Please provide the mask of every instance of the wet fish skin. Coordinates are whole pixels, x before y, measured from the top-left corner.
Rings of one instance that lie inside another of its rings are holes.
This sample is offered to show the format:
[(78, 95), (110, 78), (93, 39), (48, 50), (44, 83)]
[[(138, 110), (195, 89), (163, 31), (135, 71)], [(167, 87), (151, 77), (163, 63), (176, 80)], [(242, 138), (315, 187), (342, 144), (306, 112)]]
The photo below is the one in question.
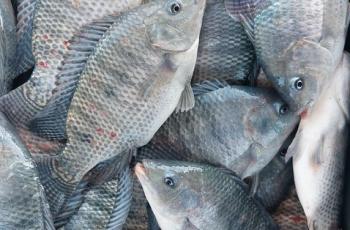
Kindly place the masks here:
[(252, 40), (257, 53), (258, 61), (269, 79), (272, 81), (274, 86), (292, 108), (299, 112), (311, 106), (317, 99), (323, 84), (333, 73), (340, 61), (343, 52), (347, 27), (347, 14), (349, 2), (345, 0), (336, 1), (330, 0), (244, 0), (240, 1), (230, 0), (226, 0), (226, 6), (229, 12), (237, 19), (242, 21)]
[(350, 81), (350, 58), (348, 53), (345, 53), (341, 63), (323, 91), (312, 109), (303, 115), (296, 137), (288, 150), (288, 155), (293, 156), (294, 179), (299, 198), (307, 217), (309, 229), (337, 229), (340, 225), (340, 215), (342, 207), (344, 168), (344, 164), (347, 145), (349, 113)]
[(252, 176), (266, 166), (277, 153), (284, 141), (294, 129), (299, 119), (292, 113), (288, 111), (284, 114), (280, 114), (285, 105), (283, 101), (269, 89), (263, 89), (240, 86), (229, 86), (196, 96), (196, 105), (192, 110), (185, 113), (173, 114), (158, 131), (150, 143), (138, 150), (138, 159), (163, 159), (202, 162), (223, 166), (233, 171), (242, 178)]
[(3, 114), (0, 114), (0, 143), (1, 147), (0, 156), (1, 156), (0, 167), (0, 229), (38, 229), (47, 230), (54, 229), (52, 217), (49, 210), (49, 206), (45, 196), (44, 190), (40, 182), (38, 173), (35, 165), (28, 151), (17, 134), (15, 129)]
[(247, 84), (254, 80), (254, 70), (256, 59), (253, 45), (246, 34), (242, 25), (231, 18), (225, 9), (224, 0), (212, 0), (207, 2), (203, 19), (203, 23), (200, 35), (197, 59), (196, 65), (191, 83), (198, 83), (207, 80), (212, 80), (216, 79), (228, 81), (233, 84)]
[(142, 164), (138, 163), (135, 168), (135, 172), (141, 183), (146, 196), (161, 228), (165, 230), (172, 229), (269, 229), (277, 229), (268, 213), (247, 194), (246, 186), (239, 178), (228, 172), (208, 165), (185, 162), (153, 160), (143, 160)]
[(14, 11), (12, 7), (12, 4), (10, 0), (3, 0), (0, 6), (0, 67), (0, 95), (3, 95), (10, 91), (15, 76), (14, 71), (15, 71), (16, 41), (16, 25)]
[[(58, 93), (42, 116), (35, 117), (32, 128), (37, 132), (55, 139), (66, 136), (68, 140), (67, 145), (55, 159), (49, 159), (38, 162), (39, 170), (45, 173), (50, 173), (43, 181), (50, 202), (53, 215), (58, 213), (63, 200), (71, 194), (77, 184), (89, 170), (99, 163), (112, 157), (120, 155), (128, 155), (129, 150), (143, 145), (149, 141), (156, 131), (179, 104), (182, 109), (189, 105), (179, 103), (181, 97), (185, 96), (186, 101), (193, 94), (189, 85), (195, 63), (198, 44), (198, 38), (205, 4), (204, 0), (198, 1), (190, 0), (182, 1), (182, 13), (169, 15), (170, 7), (178, 2), (159, 0), (146, 4), (115, 18), (108, 17), (106, 23), (88, 26), (87, 31), (81, 33), (85, 36), (94, 28), (111, 23), (105, 34), (98, 43), (96, 50), (88, 59), (82, 72), (72, 76), (67, 68), (67, 76), (68, 82), (62, 78), (62, 87), (69, 90)], [(169, 35), (177, 25), (176, 34)], [(69, 68), (71, 59), (67, 60)], [(168, 40), (170, 35), (174, 40)], [(52, 127), (52, 120), (56, 121)]]
[[(33, 20), (33, 32), (32, 50), (35, 61), (35, 69), (29, 81), (15, 90), (6, 95), (0, 101), (1, 106), (1, 111), (7, 115), (13, 124), (17, 126), (27, 126), (35, 115), (43, 110), (51, 99), (53, 93), (57, 90), (55, 82), (58, 80), (63, 61), (69, 50), (70, 42), (79, 31), (82, 26), (109, 15), (114, 15), (135, 7), (141, 5), (141, 0), (123, 0), (119, 1), (111, 0), (98, 1), (84, 0), (69, 0), (65, 1), (47, 0), (36, 0), (35, 9), (36, 7), (35, 16)], [(29, 2), (33, 3), (33, 0), (21, 0), (27, 7)], [(29, 33), (23, 32), (24, 40)], [(23, 13), (30, 13), (26, 7)], [(31, 18), (25, 17), (26, 21)], [(20, 27), (24, 29), (29, 27)]]

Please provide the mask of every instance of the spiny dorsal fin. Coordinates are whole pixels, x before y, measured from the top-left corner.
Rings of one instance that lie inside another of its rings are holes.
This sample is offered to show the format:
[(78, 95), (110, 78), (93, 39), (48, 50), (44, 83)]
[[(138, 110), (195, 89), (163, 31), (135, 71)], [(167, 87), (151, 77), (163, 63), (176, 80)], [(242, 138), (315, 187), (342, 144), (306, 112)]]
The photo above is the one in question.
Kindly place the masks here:
[(192, 88), (189, 82), (188, 85), (187, 83), (184, 90), (182, 93), (181, 97), (179, 101), (179, 103), (176, 109), (176, 112), (185, 112), (193, 108), (195, 104), (194, 94), (193, 93)]
[(192, 86), (192, 91), (193, 89), (194, 96), (198, 96), (202, 94), (209, 93), (216, 90), (230, 86), (229, 85), (226, 81), (220, 80), (213, 80), (209, 81), (207, 80), (200, 83), (197, 83)]
[(79, 81), (81, 75), (84, 70), (89, 57), (92, 55), (96, 47), (105, 34), (112, 25), (117, 17), (118, 16), (109, 16), (101, 20), (94, 22), (83, 27), (79, 34), (74, 37), (70, 43), (69, 50), (57, 77), (55, 93), (45, 109), (38, 114), (32, 121), (29, 128), (40, 136), (50, 139), (64, 139), (66, 136), (65, 132), (66, 120), (70, 104)]

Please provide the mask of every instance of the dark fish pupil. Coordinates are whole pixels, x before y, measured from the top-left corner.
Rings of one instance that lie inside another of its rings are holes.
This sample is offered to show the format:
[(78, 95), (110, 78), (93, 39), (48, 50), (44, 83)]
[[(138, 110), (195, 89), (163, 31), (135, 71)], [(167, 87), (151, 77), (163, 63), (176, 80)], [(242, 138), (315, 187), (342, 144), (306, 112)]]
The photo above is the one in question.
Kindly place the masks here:
[(288, 110), (288, 106), (284, 105), (280, 108), (280, 113), (281, 115), (286, 114)]
[(303, 80), (301, 79), (297, 79), (295, 82), (295, 87), (298, 91), (299, 90), (303, 89)]
[(287, 153), (287, 149), (282, 149), (280, 153), (281, 156), (284, 157), (285, 157)]
[(179, 4), (177, 3), (175, 3), (171, 5), (171, 11), (173, 14), (177, 14), (180, 10), (181, 8)]
[(173, 187), (175, 184), (172, 178), (168, 177), (167, 176), (164, 180), (165, 184), (171, 187)]

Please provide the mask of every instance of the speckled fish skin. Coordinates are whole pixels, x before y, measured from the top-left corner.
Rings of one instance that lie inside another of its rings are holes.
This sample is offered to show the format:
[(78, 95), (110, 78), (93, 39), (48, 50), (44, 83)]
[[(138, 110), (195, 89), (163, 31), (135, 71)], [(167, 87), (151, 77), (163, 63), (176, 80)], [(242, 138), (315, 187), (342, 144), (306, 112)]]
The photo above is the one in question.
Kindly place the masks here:
[(313, 102), (317, 99), (323, 84), (333, 73), (340, 61), (344, 47), (347, 25), (348, 0), (239, 0), (226, 0), (226, 7), (232, 15), (240, 20), (244, 23), (256, 49), (258, 60), (265, 72), (268, 78), (273, 82), (274, 86), (283, 97), (296, 111), (300, 112), (312, 106)]
[(34, 67), (35, 61), (32, 51), (32, 36), (33, 24), (34, 16), (36, 8), (36, 3), (40, 0), (19, 0), (13, 3), (16, 8), (17, 12), (17, 38), (16, 61), (17, 65), (16, 72), (16, 77)]
[(196, 83), (208, 80), (218, 79), (227, 81), (234, 84), (247, 84), (254, 80), (254, 67), (256, 60), (253, 46), (240, 23), (232, 19), (226, 11), (224, 4), (224, 0), (208, 0), (207, 3), (203, 19), (203, 23), (200, 36), (197, 60), (192, 82)]
[(47, 201), (45, 197), (44, 191), (39, 179), (38, 173), (28, 151), (21, 141), (14, 128), (3, 114), (0, 114), (0, 144), (1, 149), (0, 154), (1, 158), (0, 165), (0, 229), (38, 229), (47, 230), (54, 229), (52, 219)]
[(15, 75), (14, 70), (15, 72), (16, 40), (16, 30), (15, 17), (11, 2), (10, 0), (4, 0), (1, 2), (0, 9), (0, 60), (0, 95), (3, 95), (10, 91)]
[(284, 157), (277, 155), (259, 174), (259, 182), (257, 191), (255, 195), (266, 209), (270, 211), (274, 210), (283, 200), (287, 196), (293, 182), (293, 177), (292, 162), (285, 163)]
[(232, 86), (223, 88), (196, 96), (196, 105), (192, 110), (185, 113), (173, 114), (161, 128), (149, 144), (139, 149), (138, 153), (140, 158), (179, 160), (202, 162), (208, 162), (212, 164), (223, 166), (233, 171), (243, 178), (251, 176), (258, 172), (269, 163), (277, 153), (284, 141), (296, 126), (298, 119), (294, 114), (284, 110), (285, 104), (279, 97), (270, 90), (240, 86)]
[[(123, 155), (131, 149), (145, 145), (178, 105), (182, 105), (180, 98), (186, 93), (193, 96), (192, 89), (188, 89), (196, 60), (199, 33), (205, 4), (204, 0), (190, 0), (182, 1), (181, 14), (172, 14), (170, 7), (179, 3), (173, 0), (158, 0), (146, 4), (115, 18), (111, 25), (103, 38), (99, 41), (96, 49), (87, 62), (81, 75), (61, 79), (63, 88), (69, 87), (67, 91), (58, 93), (49, 110), (50, 116), (44, 113), (42, 119), (36, 123), (41, 126), (37, 131), (54, 138), (63, 134), (67, 137), (67, 145), (55, 159), (42, 160), (39, 164), (39, 170), (52, 174), (42, 179), (47, 193), (54, 216), (60, 208), (61, 201), (72, 192), (77, 184), (87, 172), (100, 162), (118, 155)], [(50, 126), (55, 121), (53, 128), (47, 132), (40, 128), (46, 128), (43, 122)], [(75, 89), (70, 88), (76, 83), (75, 78), (80, 82)], [(69, 91), (74, 89), (74, 94), (69, 98)], [(61, 119), (64, 130), (58, 127)]]
[(138, 163), (135, 168), (135, 172), (141, 183), (147, 199), (157, 219), (160, 228), (164, 230), (197, 229), (205, 230), (214, 229), (276, 229), (272, 219), (262, 206), (247, 194), (247, 189), (244, 183), (237, 177), (226, 170), (219, 169), (208, 165), (177, 161), (143, 160), (142, 164)]
[(303, 116), (296, 137), (288, 150), (288, 154), (293, 155), (293, 162), (294, 178), (298, 195), (308, 220), (309, 229), (338, 229), (340, 226), (340, 215), (342, 207), (344, 168), (345, 156), (347, 149), (349, 113), (350, 83), (350, 56), (346, 53), (343, 57), (342, 61), (327, 86), (322, 92), (318, 100), (310, 111)]
[(50, 100), (56, 88), (55, 82), (57, 81), (63, 61), (70, 45), (69, 43), (82, 26), (109, 15), (117, 14), (126, 10), (131, 9), (141, 4), (141, 0), (67, 0), (63, 1), (51, 0), (36, 0), (36, 6), (35, 16), (33, 21), (32, 42), (32, 49), (35, 60), (35, 69), (29, 81), (4, 97), (0, 101), (2, 111), (7, 114), (9, 118), (16, 126), (27, 125), (34, 116), (44, 108)]

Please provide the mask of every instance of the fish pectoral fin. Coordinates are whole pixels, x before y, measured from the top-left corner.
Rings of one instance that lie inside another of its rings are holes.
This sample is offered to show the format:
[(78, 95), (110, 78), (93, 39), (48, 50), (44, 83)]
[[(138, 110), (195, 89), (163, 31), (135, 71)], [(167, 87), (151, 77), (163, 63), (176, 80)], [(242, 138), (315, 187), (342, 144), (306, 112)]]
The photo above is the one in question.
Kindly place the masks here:
[(299, 143), (301, 140), (301, 134), (302, 130), (299, 126), (299, 128), (292, 142), (288, 148), (287, 152), (285, 156), (285, 162), (287, 163), (290, 159), (294, 157), (296, 158), (298, 155), (297, 156), (299, 145), (301, 144)]
[(183, 91), (178, 104), (176, 108), (176, 112), (185, 112), (192, 109), (194, 107), (195, 103), (194, 95), (190, 83), (189, 83), (187, 84), (186, 84), (185, 88)]
[(249, 190), (249, 195), (252, 197), (254, 197), (258, 190), (259, 186), (259, 181), (260, 183), (259, 177), (259, 173), (257, 173), (251, 177), (251, 182)]
[(226, 81), (220, 80), (210, 80), (212, 81), (207, 80), (200, 83), (197, 83), (192, 86), (193, 94), (196, 96), (207, 93), (223, 88), (228, 87), (229, 85)]
[(116, 16), (110, 16), (83, 27), (79, 34), (74, 37), (70, 43), (69, 47), (69, 51), (63, 62), (63, 64), (57, 77), (55, 92), (46, 107), (34, 117), (29, 126), (30, 126), (31, 131), (42, 137), (50, 139), (64, 139), (66, 136), (66, 122), (69, 109), (72, 100), (80, 79), (80, 77), (85, 68), (88, 59), (103, 36), (113, 23)]
[(312, 161), (313, 165), (317, 166), (321, 165), (324, 161), (324, 154), (326, 154), (325, 152), (326, 148), (325, 150), (324, 146), (326, 139), (323, 135), (318, 143), (320, 143), (319, 144), (312, 154)]

